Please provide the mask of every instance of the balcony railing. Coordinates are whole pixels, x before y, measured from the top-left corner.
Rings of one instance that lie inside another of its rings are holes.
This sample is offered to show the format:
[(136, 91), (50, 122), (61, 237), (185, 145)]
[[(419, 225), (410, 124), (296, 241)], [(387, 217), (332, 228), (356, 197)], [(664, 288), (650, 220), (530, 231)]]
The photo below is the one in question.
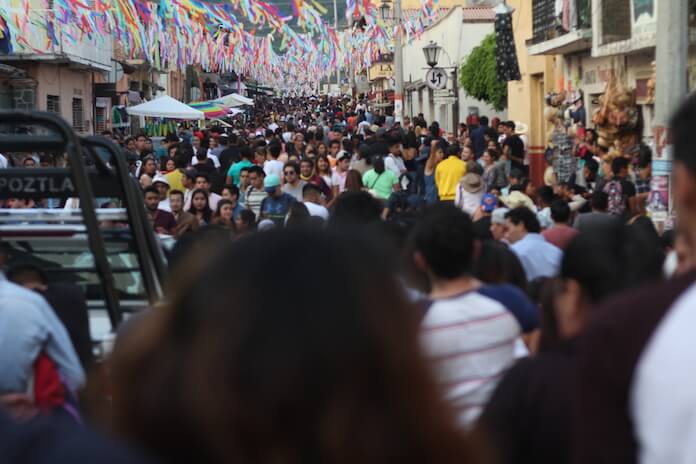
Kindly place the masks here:
[[(591, 27), (591, 0), (569, 0), (569, 10), (566, 12), (556, 12), (556, 0), (533, 0), (533, 38), (527, 43), (531, 45), (538, 44), (561, 36), (572, 31)], [(564, 17), (568, 18), (564, 23)]]

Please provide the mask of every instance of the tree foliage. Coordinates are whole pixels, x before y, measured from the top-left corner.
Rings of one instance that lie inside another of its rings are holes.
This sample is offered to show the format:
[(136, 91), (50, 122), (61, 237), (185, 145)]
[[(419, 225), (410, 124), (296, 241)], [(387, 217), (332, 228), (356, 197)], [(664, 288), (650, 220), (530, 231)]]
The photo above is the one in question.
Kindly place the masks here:
[(460, 68), (459, 76), (460, 86), (471, 96), (477, 99), (484, 101), (489, 104), (497, 111), (503, 111), (507, 106), (507, 82), (498, 81), (496, 74), (496, 43), (495, 34), (491, 33), (483, 39), (480, 45), (474, 48)]

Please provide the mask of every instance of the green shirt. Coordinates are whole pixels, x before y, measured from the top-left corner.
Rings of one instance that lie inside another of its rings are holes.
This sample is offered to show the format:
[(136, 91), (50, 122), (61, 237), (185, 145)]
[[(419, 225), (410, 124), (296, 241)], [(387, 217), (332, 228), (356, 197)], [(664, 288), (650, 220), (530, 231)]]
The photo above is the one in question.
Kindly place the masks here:
[(244, 159), (234, 164), (228, 169), (227, 175), (232, 178), (233, 183), (238, 186), (240, 182), (240, 170), (246, 167), (250, 167), (254, 165), (252, 162), (246, 159)]
[(379, 197), (387, 201), (393, 192), (393, 186), (399, 182), (399, 180), (395, 173), (389, 170), (385, 170), (382, 174), (377, 174), (374, 169), (371, 169), (363, 175), (363, 185), (368, 189), (377, 193)]

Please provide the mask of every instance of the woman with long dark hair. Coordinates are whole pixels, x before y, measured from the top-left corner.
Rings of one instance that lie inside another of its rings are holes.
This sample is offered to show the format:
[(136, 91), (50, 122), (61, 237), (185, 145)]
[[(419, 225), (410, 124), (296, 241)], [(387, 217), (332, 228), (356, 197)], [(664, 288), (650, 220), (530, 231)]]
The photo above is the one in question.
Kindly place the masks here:
[(223, 199), (218, 202), (217, 207), (212, 220), (212, 224), (219, 225), (234, 231), (236, 228), (235, 221), (233, 216), (234, 210), (233, 203), (229, 200)]
[(203, 189), (197, 189), (193, 191), (191, 198), (191, 203), (188, 212), (194, 215), (198, 220), (200, 225), (206, 225), (211, 223), (213, 213), (210, 208), (208, 195)]
[(331, 188), (333, 187), (331, 165), (327, 155), (319, 155), (316, 160), (316, 169), (315, 173), (322, 178), (328, 187)]
[(364, 187), (363, 184), (360, 172), (356, 170), (352, 169), (347, 172), (345, 186), (345, 191), (362, 191)]
[(437, 166), (445, 157), (446, 142), (439, 140), (435, 140), (431, 142), (430, 153), (426, 162), (424, 172), (425, 200), (426, 204), (435, 204), (438, 200), (438, 192), (435, 180), (435, 170)]
[(139, 175), (139, 180), (142, 187), (145, 188), (151, 185), (153, 181), (154, 177), (157, 173), (157, 164), (155, 158), (151, 156), (146, 156), (143, 160)]
[(253, 211), (245, 209), (240, 212), (239, 217), (235, 221), (236, 225), (236, 229), (237, 235), (245, 234), (253, 232), (256, 230), (256, 217)]
[(319, 158), (317, 157), (327, 156), (328, 154), (328, 150), (327, 145), (323, 142), (319, 142), (316, 146), (316, 157)]
[[(420, 344), (420, 315), (405, 297), (395, 269), (396, 260), (368, 237), (346, 231), (293, 228), (249, 236), (215, 251), (213, 257), (190, 265), (169, 284), (168, 306), (146, 314), (136, 327), (116, 344), (113, 359), (114, 424), (117, 433), (163, 462), (326, 464), (457, 464), (474, 462), (472, 450), (440, 392)], [(299, 262), (312, 263), (300, 272), (281, 273), (271, 272)], [(296, 292), (311, 282), (314, 287), (312, 298), (303, 298)], [(351, 243), (351, 247), (337, 247), (335, 243)], [(332, 301), (331, 311), (326, 310), (326, 301)]]

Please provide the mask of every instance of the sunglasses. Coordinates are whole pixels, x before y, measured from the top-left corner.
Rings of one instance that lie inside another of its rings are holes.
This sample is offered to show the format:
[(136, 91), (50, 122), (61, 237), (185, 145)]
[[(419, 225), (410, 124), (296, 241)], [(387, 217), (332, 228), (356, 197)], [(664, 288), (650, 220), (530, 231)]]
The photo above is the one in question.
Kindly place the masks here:
[(286, 175), (294, 175), (296, 174), (295, 171), (287, 171), (283, 173)]

